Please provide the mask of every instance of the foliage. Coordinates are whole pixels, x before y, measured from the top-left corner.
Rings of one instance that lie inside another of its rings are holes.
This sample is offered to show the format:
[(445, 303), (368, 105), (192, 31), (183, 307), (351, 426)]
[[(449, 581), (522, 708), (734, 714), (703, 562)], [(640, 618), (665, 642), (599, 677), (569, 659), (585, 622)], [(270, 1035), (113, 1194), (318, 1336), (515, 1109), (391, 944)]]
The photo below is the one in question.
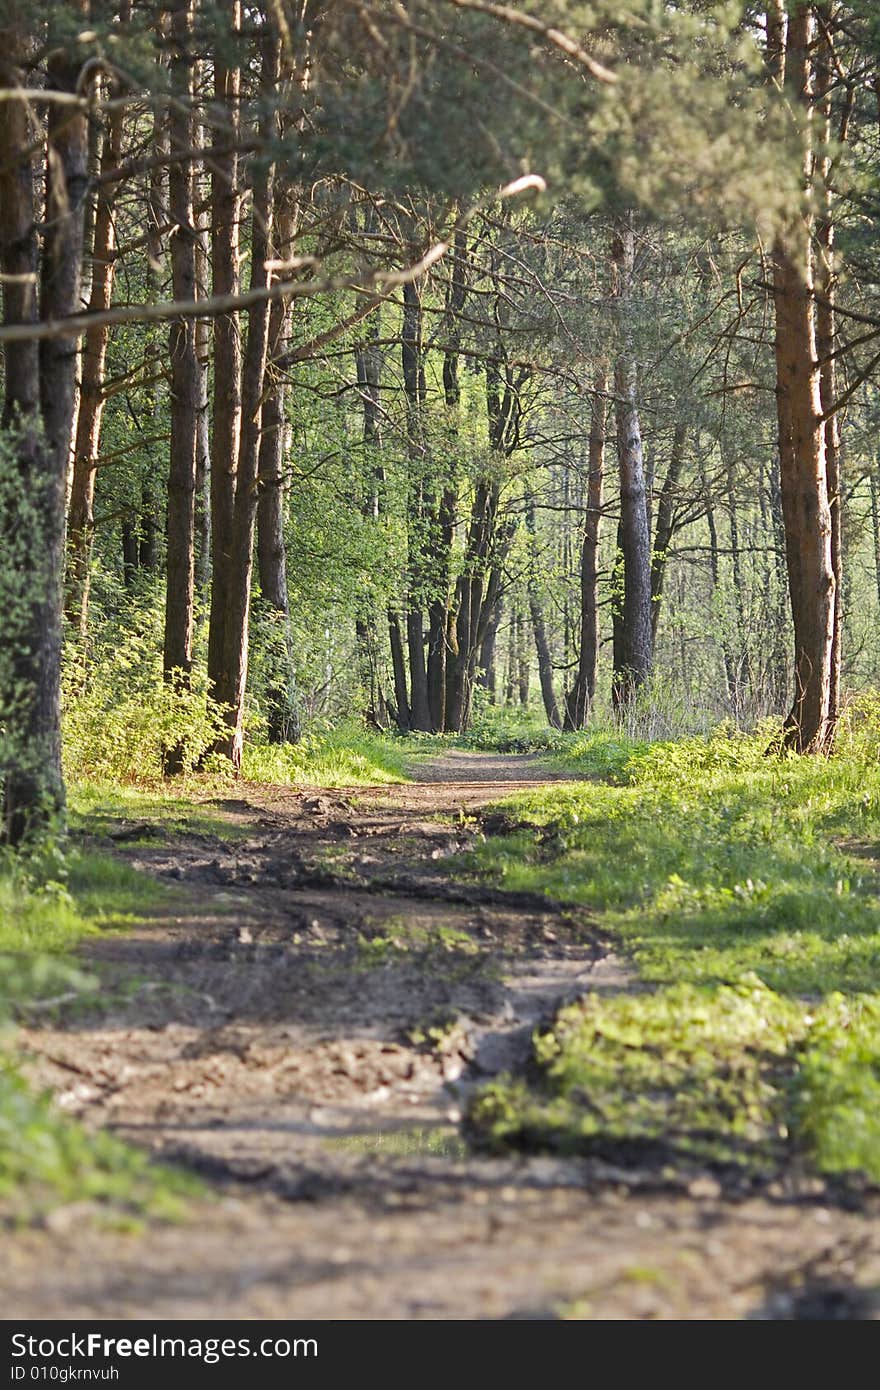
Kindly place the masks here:
[(407, 781), (407, 749), (404, 740), (375, 733), (350, 721), (334, 729), (313, 730), (297, 744), (274, 745), (252, 742), (246, 745), (242, 772), (249, 781), (310, 786), (337, 787), (364, 786)]
[(779, 1160), (780, 1140), (787, 1137), (786, 1100), (790, 1068), (789, 1056), (806, 1030), (800, 1009), (747, 976), (736, 986), (724, 986), (713, 992), (685, 984), (651, 995), (616, 998), (589, 997), (560, 1012), (549, 1030), (535, 1037), (535, 1059), (541, 1069), (541, 1090), (534, 1096), (523, 1083), (489, 1085), (477, 1098), (470, 1115), (474, 1126), (495, 1146), (515, 1141), (518, 1145), (614, 1153), (622, 1147), (631, 1154), (653, 1150), (691, 1160), (769, 1165)]
[(16, 1197), (16, 1219), (36, 1216), (48, 1206), (70, 1201), (93, 1204), (93, 1210), (118, 1224), (146, 1214), (165, 1219), (180, 1216), (183, 1198), (197, 1194), (199, 1186), (181, 1172), (153, 1165), (147, 1156), (103, 1132), (89, 1133), (82, 1126), (61, 1116), (46, 1096), (35, 1096), (11, 1063), (0, 1056), (0, 1209), (9, 1197)]
[(121, 603), (110, 619), (95, 624), (86, 652), (76, 643), (68, 643), (64, 682), (64, 765), (70, 781), (145, 781), (161, 776), (163, 755), (169, 748), (181, 746), (185, 762), (193, 767), (212, 744), (223, 727), (221, 713), (208, 696), (205, 672), (197, 668), (187, 685), (173, 685), (163, 679), (160, 648), (157, 642), (156, 594), (149, 593)]
[[(616, 772), (617, 782), (567, 783), (516, 796), (498, 805), (509, 832), (476, 847), (470, 867), (511, 889), (526, 888), (598, 909), (603, 925), (619, 934), (655, 994), (595, 1002), (566, 1014), (549, 1043), (536, 1040), (536, 1057), (547, 1073), (537, 1099), (519, 1083), (500, 1083), (475, 1110), (476, 1123), (497, 1141), (561, 1144), (645, 1138), (660, 1115), (650, 1096), (667, 1095), (665, 1105), (682, 1109), (683, 1151), (698, 1152), (706, 1087), (681, 1080), (713, 1071), (726, 1086), (731, 999), (757, 999), (765, 1030), (759, 1051), (772, 1059), (774, 1020), (785, 1020), (783, 1124), (823, 1171), (859, 1168), (880, 1176), (880, 1124), (875, 1098), (880, 1040), (880, 910), (876, 845), (880, 839), (880, 750), (875, 699), (850, 707), (841, 753), (826, 760), (777, 755), (769, 727), (747, 736), (725, 727), (710, 737), (636, 747)], [(735, 1070), (739, 1099), (724, 1091), (734, 1128), (749, 1114), (749, 1094), (767, 1078), (748, 1063), (746, 1046)], [(634, 1061), (621, 1041), (628, 1027), (646, 1056)], [(618, 1067), (623, 1097), (608, 1111), (614, 1066)], [(748, 1146), (749, 1162), (762, 1163), (762, 1139)], [(709, 1128), (725, 1133), (718, 1113)]]
[(24, 1220), (59, 1202), (77, 1200), (95, 1204), (94, 1209), (118, 1223), (146, 1213), (165, 1218), (177, 1215), (182, 1197), (195, 1194), (198, 1186), (183, 1174), (152, 1164), (147, 1156), (104, 1133), (93, 1134), (61, 1114), (47, 1096), (35, 1094), (22, 1077), (16, 1060), (11, 1017), (32, 1019), (89, 996), (98, 986), (97, 978), (73, 960), (69, 952), (84, 937), (130, 924), (135, 906), (142, 913), (163, 891), (126, 865), (92, 852), (61, 849), (47, 840), (32, 854), (6, 855), (0, 862), (0, 1211), (7, 1215), (6, 1200), (15, 1197), (15, 1219)]

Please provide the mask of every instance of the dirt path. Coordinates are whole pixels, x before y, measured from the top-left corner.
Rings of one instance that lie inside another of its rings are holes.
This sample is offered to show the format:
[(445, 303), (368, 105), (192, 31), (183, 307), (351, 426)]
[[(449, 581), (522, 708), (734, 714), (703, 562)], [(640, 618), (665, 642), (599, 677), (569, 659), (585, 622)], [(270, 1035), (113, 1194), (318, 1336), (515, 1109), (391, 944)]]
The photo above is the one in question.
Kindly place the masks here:
[(578, 993), (632, 988), (630, 972), (587, 916), (531, 897), (465, 887), (450, 878), (448, 861), (480, 833), (475, 814), (499, 795), (550, 777), (536, 758), (454, 753), (418, 762), (419, 783), (350, 794), (246, 786), (241, 799), (220, 804), (230, 833), (168, 835), (149, 826), (117, 825), (115, 850), (132, 864), (175, 885), (174, 907), (128, 934), (103, 938), (86, 951), (105, 976), (101, 1011), (24, 1034), (34, 1076), (52, 1086), (67, 1111), (200, 1171), (214, 1191), (185, 1222), (127, 1235), (96, 1229), (79, 1208), (60, 1209), (43, 1228), (11, 1233), (5, 1241), (0, 1297), (6, 1317), (549, 1317), (814, 1317), (872, 1315), (880, 1272), (880, 1220), (832, 1205), (820, 1192), (793, 1200), (778, 1192), (734, 1199), (705, 1174), (687, 1182), (580, 1160), (486, 1158), (469, 1153), (459, 1123), (469, 1089), (496, 1072), (523, 1063), (533, 1026)]

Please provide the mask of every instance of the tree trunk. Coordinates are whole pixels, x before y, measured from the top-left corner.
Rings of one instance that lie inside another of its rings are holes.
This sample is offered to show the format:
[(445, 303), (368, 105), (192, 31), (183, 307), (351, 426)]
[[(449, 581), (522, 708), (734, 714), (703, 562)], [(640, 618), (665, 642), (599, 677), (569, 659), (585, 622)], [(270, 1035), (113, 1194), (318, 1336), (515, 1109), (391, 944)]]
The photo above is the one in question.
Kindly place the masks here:
[(517, 688), (519, 703), (522, 708), (528, 708), (530, 695), (530, 665), (525, 632), (525, 624), (523, 615), (521, 611), (517, 613), (516, 626), (517, 678)]
[(598, 618), (598, 558), (603, 501), (604, 465), (606, 434), (608, 376), (606, 366), (602, 364), (597, 368), (594, 385), (588, 457), (588, 483), (580, 566), (580, 622), (577, 671), (574, 684), (566, 699), (566, 727), (571, 730), (584, 727), (592, 707), (595, 691), (599, 641)]
[[(65, 503), (76, 393), (76, 345), (71, 339), (6, 345), (3, 426), (9, 431), (15, 466), (4, 480), (0, 518), (3, 540), (2, 586), (6, 629), (0, 665), (0, 719), (4, 727), (1, 774), (3, 803), (2, 837), (13, 846), (38, 835), (64, 807), (64, 789), (61, 762), (60, 675)], [(88, 136), (86, 115), (78, 108), (48, 103), (46, 189), (42, 262), (37, 251), (32, 119), (26, 102), (0, 100), (0, 266), (6, 278), (3, 282), (4, 323), (28, 323), (36, 319), (35, 284), (39, 267), (41, 319), (59, 319), (79, 309), (85, 198), (88, 180)], [(28, 42), (23, 34), (7, 29), (3, 35), (0, 84), (9, 89), (27, 85), (18, 65), (27, 59)], [(47, 59), (47, 87), (65, 93), (77, 92), (79, 63), (60, 47)]]
[(835, 233), (832, 186), (833, 168), (830, 151), (835, 138), (841, 143), (846, 139), (849, 113), (848, 105), (840, 131), (833, 130), (831, 95), (835, 79), (833, 54), (828, 41), (832, 21), (831, 6), (821, 6), (818, 11), (823, 22), (820, 26), (821, 51), (816, 62), (817, 96), (824, 127), (823, 138), (824, 151), (820, 171), (821, 211), (817, 228), (817, 259), (816, 348), (819, 364), (820, 396), (823, 415), (827, 490), (831, 529), (831, 564), (834, 577), (834, 599), (827, 743), (832, 742), (840, 710), (844, 594), (842, 544), (842, 502), (840, 417), (837, 412), (836, 315), (837, 275), (835, 261)]
[[(65, 605), (68, 622), (84, 637), (87, 630), (94, 520), (93, 502), (104, 405), (104, 374), (109, 327), (105, 325), (87, 330), (83, 340), (79, 405), (73, 461), (73, 471), (68, 517), (68, 550)], [(114, 209), (116, 185), (103, 180), (121, 162), (122, 152), (123, 112), (117, 108), (108, 114), (99, 164), (101, 175), (93, 228), (91, 286), (89, 300), (89, 312), (101, 313), (110, 307), (115, 268), (116, 224)]]
[(488, 692), (491, 704), (495, 704), (497, 696), (496, 650), (497, 636), (503, 613), (503, 602), (499, 600), (495, 606), (480, 649), (479, 662), (479, 684)]
[[(778, 235), (773, 257), (773, 295), (776, 321), (775, 348), (782, 512), (785, 526), (788, 579), (794, 629), (794, 702), (785, 723), (786, 743), (802, 752), (824, 750), (833, 736), (833, 670), (836, 593), (827, 467), (826, 435), (822, 417), (821, 381), (817, 358), (812, 240), (814, 229), (810, 214)], [(803, 109), (805, 179), (811, 178), (813, 158), (810, 106), (814, 89), (810, 49), (815, 37), (813, 14), (807, 5), (796, 4), (789, 15), (786, 47), (781, 48), (781, 36), (773, 32), (774, 47), (783, 53), (778, 61)]]
[[(283, 375), (270, 368), (270, 380), (263, 399), (259, 462), (259, 490), (257, 512), (257, 547), (260, 587), (263, 603), (271, 612), (277, 637), (271, 652), (272, 671), (266, 696), (269, 739), (271, 743), (297, 742), (301, 734), (296, 687), (292, 630), (289, 603), (284, 525), (284, 459), (285, 389)], [(272, 302), (269, 318), (268, 354), (271, 361), (281, 356), (286, 347), (290, 307), (281, 299)], [(276, 213), (277, 224), (276, 251), (280, 260), (289, 257), (294, 228), (294, 210), (289, 198), (283, 196)]]
[[(210, 459), (209, 365), (210, 361), (211, 329), (208, 320), (199, 320), (196, 327), (196, 352), (199, 375), (196, 432), (196, 442), (194, 540), (195, 589), (200, 601), (200, 622), (203, 616), (202, 600), (208, 595), (211, 564)], [(208, 212), (201, 206), (204, 196), (203, 161), (199, 160), (195, 182), (196, 201), (200, 208), (196, 216), (196, 273), (198, 298), (207, 297), (209, 291)], [(204, 149), (204, 127), (197, 121), (194, 133), (195, 148)]]
[(539, 594), (535, 548), (536, 542), (536, 520), (534, 496), (527, 489), (525, 493), (526, 513), (526, 523), (530, 545), (528, 590), (529, 608), (538, 659), (539, 680), (546, 716), (551, 727), (559, 729), (562, 722), (560, 718), (554, 687), (552, 658)]
[(412, 726), (407, 684), (406, 660), (399, 616), (394, 610), (389, 610), (388, 616), (389, 636), (396, 704), (396, 722), (401, 733), (408, 732)]
[(406, 401), (406, 426), (409, 473), (408, 484), (408, 541), (409, 551), (406, 629), (410, 677), (410, 703), (411, 725), (414, 730), (433, 731), (429, 702), (423, 609), (428, 596), (428, 523), (426, 499), (428, 462), (423, 419), (424, 393), (424, 370), (422, 352), (421, 289), (413, 280), (403, 286), (403, 318), (401, 338), (403, 383)]
[[(432, 725), (437, 732), (448, 728), (447, 696), (449, 656), (451, 559), (456, 527), (458, 501), (457, 474), (457, 449), (450, 447), (451, 475), (447, 475), (432, 519), (431, 556), (431, 591), (429, 597), (429, 621), (427, 671), (429, 707)], [(460, 229), (455, 233), (450, 259), (450, 275), (446, 291), (444, 327), (446, 338), (442, 372), (448, 434), (451, 445), (458, 445), (460, 386), (458, 372), (461, 331), (461, 316), (467, 293), (466, 274), (467, 247), (465, 230)]]
[[(171, 432), (167, 522), (167, 576), (163, 668), (167, 682), (187, 689), (191, 675), (194, 608), (194, 511), (196, 476), (196, 450), (200, 380), (194, 319), (173, 320), (169, 333), (169, 353), (171, 368)], [(173, 228), (171, 236), (172, 287), (175, 300), (189, 302), (196, 298), (196, 231), (193, 218), (193, 167), (188, 152), (192, 142), (193, 69), (188, 51), (192, 33), (193, 0), (177, 0), (171, 13), (172, 75), (177, 95), (169, 114), (170, 155), (169, 180), (169, 208)], [(184, 770), (184, 752), (178, 745), (166, 750), (163, 767), (170, 776)]]
[[(355, 347), (356, 378), (363, 411), (363, 432), (364, 462), (361, 498), (361, 513), (367, 525), (379, 520), (384, 508), (385, 474), (380, 452), (381, 438), (381, 376), (382, 356), (379, 340), (381, 329), (380, 311), (376, 308), (367, 320), (364, 339)], [(366, 718), (376, 728), (386, 728), (388, 713), (378, 657), (377, 622), (374, 594), (371, 589), (359, 597), (359, 610), (356, 616), (355, 629), (361, 687), (369, 691)], [(372, 229), (368, 215), (367, 230)]]
[(680, 422), (675, 425), (669, 466), (660, 491), (651, 563), (652, 637), (652, 642), (656, 642), (661, 608), (668, 553), (674, 533), (674, 505), (684, 460), (684, 452), (688, 428), (687, 423)]
[[(231, 536), (231, 558), (224, 630), (222, 671), (217, 686), (217, 697), (223, 708), (228, 734), (219, 741), (217, 750), (228, 756), (236, 770), (240, 769), (243, 749), (244, 699), (247, 675), (254, 538), (256, 517), (261, 415), (266, 370), (270, 305), (265, 298), (249, 309), (248, 336), (242, 365), (241, 426)], [(263, 290), (269, 286), (270, 272), (267, 268), (271, 247), (274, 172), (272, 166), (255, 165), (253, 179), (253, 211), (251, 227), (251, 290)], [(271, 92), (278, 78), (279, 42), (273, 37), (264, 40), (262, 80), (263, 91)], [(271, 140), (270, 130), (263, 131)]]
[(870, 474), (871, 511), (874, 555), (875, 581), (878, 603), (878, 618), (880, 618), (880, 490), (877, 477), (878, 464), (876, 460)]
[(623, 593), (619, 616), (619, 642), (615, 657), (612, 690), (614, 706), (619, 709), (629, 703), (650, 675), (653, 656), (651, 609), (651, 556), (640, 426), (636, 395), (637, 372), (630, 329), (627, 320), (634, 265), (634, 239), (632, 220), (621, 223), (612, 254), (616, 270), (616, 295), (621, 343), (614, 373), (615, 409), (620, 487), (620, 547), (623, 569)]
[[(209, 689), (216, 700), (222, 676), (224, 639), (231, 559), (232, 527), (241, 420), (241, 350), (239, 316), (232, 312), (213, 318), (214, 394), (211, 439), (210, 494), (212, 561), (208, 646)], [(218, 55), (214, 67), (214, 101), (221, 119), (211, 156), (211, 240), (212, 290), (215, 295), (237, 294), (239, 289), (239, 227), (238, 158), (233, 148), (239, 131), (239, 69), (224, 66)], [(230, 32), (237, 32), (241, 20), (240, 0), (221, 0)]]
[[(739, 514), (735, 486), (736, 477), (733, 457), (722, 442), (721, 449), (722, 458), (726, 457), (726, 493), (729, 529), (731, 572), (732, 623), (725, 622), (722, 640), (730, 706), (734, 720), (739, 724), (745, 708), (745, 695), (751, 688), (752, 679), (745, 633), (745, 590), (740, 539)], [(717, 536), (715, 542), (717, 556)]]

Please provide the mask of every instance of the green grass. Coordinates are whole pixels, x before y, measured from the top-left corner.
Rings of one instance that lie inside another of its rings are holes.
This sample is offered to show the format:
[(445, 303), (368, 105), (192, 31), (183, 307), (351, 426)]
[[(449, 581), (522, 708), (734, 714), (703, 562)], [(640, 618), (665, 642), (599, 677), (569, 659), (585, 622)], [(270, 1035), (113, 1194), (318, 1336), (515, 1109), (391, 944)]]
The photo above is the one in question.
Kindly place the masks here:
[[(586, 1146), (657, 1139), (666, 1113), (676, 1150), (764, 1163), (769, 1151), (757, 1130), (772, 1135), (777, 1112), (790, 1149), (824, 1171), (859, 1169), (880, 1180), (880, 901), (872, 845), (880, 856), (880, 763), (856, 722), (846, 731), (841, 756), (824, 760), (767, 755), (767, 731), (748, 737), (722, 730), (712, 738), (633, 747), (611, 770), (612, 781), (551, 785), (502, 803), (510, 833), (488, 839), (470, 858), (471, 869), (510, 888), (542, 890), (556, 898), (589, 906), (627, 947), (641, 975), (657, 992), (603, 1001), (564, 1017), (536, 1052), (542, 1083), (532, 1092), (517, 1081), (495, 1086), (474, 1109), (476, 1128), (487, 1142)], [(735, 1061), (728, 1048), (731, 999), (757, 989), (766, 1034), (740, 1040)], [(728, 1118), (700, 1110), (700, 1091), (708, 1074), (724, 1080)], [(776, 1096), (754, 1134), (736, 1129), (766, 1081)], [(606, 1037), (627, 1025), (636, 1041), (609, 1051)], [(676, 1019), (699, 1051), (699, 1067), (678, 1044)], [(784, 1018), (784, 1060), (764, 1044)], [(698, 1144), (708, 1118), (718, 1148)], [(608, 1108), (617, 1080), (622, 1103)]]
[(147, 827), (144, 833), (145, 841), (159, 833), (169, 838), (182, 834), (203, 834), (230, 839), (251, 833), (223, 811), (223, 802), (230, 797), (236, 800), (237, 785), (228, 778), (221, 780), (195, 775), (169, 783), (131, 785), (106, 782), (94, 784), (74, 783), (67, 789), (70, 828), (91, 835), (104, 835), (118, 829), (121, 822), (138, 822)]
[(21, 1077), (16, 1060), (12, 1017), (42, 1017), (60, 1002), (71, 1003), (94, 992), (98, 981), (70, 955), (78, 941), (103, 931), (119, 929), (166, 901), (170, 891), (109, 856), (78, 849), (62, 851), (49, 845), (29, 858), (0, 859), (0, 1059), (0, 1217), (17, 1221), (32, 1219), (54, 1205), (71, 1201), (88, 1202), (103, 1219), (126, 1224), (145, 1215), (167, 1218), (180, 1214), (182, 1200), (198, 1191), (197, 1183), (177, 1171), (152, 1164), (146, 1156), (106, 1134), (93, 1134), (56, 1111), (49, 1097), (35, 1094)]
[(354, 723), (348, 723), (328, 732), (307, 734), (299, 744), (276, 745), (247, 743), (244, 750), (243, 775), (248, 781), (332, 788), (398, 783), (406, 781), (408, 760), (407, 741), (393, 735), (375, 733)]
[(185, 1199), (198, 1195), (200, 1184), (179, 1170), (153, 1164), (148, 1157), (104, 1132), (93, 1133), (59, 1114), (48, 1096), (34, 1094), (9, 1058), (0, 1058), (0, 1215), (21, 1223), (32, 1220), (62, 1202), (88, 1203), (96, 1216), (115, 1225), (136, 1223), (146, 1216), (174, 1220), (181, 1215)]
[(773, 1171), (788, 1133), (789, 1055), (807, 1031), (802, 1011), (753, 980), (719, 988), (711, 997), (695, 986), (681, 985), (654, 994), (613, 1000), (589, 997), (561, 1011), (552, 1028), (535, 1040), (535, 1057), (546, 1079), (543, 1093), (536, 1094), (521, 1080), (497, 1082), (484, 1089), (471, 1109), (471, 1119), (495, 1148), (512, 1141), (521, 1147), (617, 1153), (622, 1148), (637, 1157), (646, 1153), (712, 1162), (741, 1163)]

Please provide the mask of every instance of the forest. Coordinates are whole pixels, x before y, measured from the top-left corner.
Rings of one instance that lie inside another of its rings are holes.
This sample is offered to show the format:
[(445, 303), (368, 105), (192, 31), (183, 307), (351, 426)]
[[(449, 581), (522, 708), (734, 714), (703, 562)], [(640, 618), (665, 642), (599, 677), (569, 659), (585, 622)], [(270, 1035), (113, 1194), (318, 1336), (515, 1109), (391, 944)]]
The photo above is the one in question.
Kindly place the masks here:
[(0, 1218), (10, 1233), (2, 1303), (16, 1318), (375, 1319), (880, 1318), (880, 42), (880, 8), (871, 0), (91, 0), (0, 0)]

